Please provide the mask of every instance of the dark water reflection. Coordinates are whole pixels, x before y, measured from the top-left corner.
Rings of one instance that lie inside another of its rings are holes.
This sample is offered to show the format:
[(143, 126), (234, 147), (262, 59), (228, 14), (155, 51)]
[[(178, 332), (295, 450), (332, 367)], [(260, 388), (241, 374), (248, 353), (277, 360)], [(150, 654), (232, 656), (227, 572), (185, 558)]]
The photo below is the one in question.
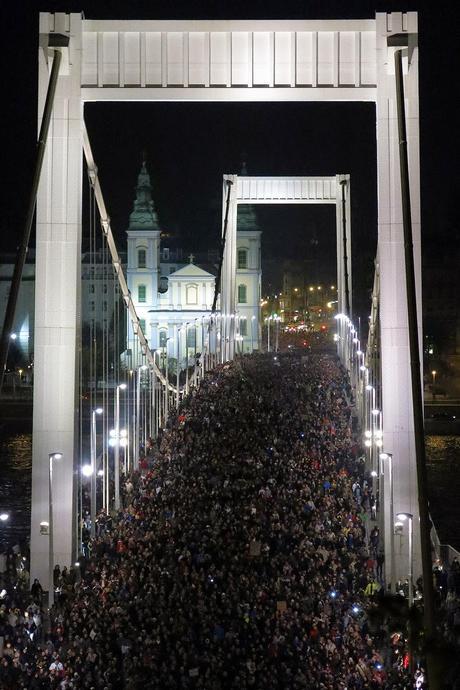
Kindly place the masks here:
[(427, 464), (430, 508), (433, 519), (441, 541), (448, 543), (460, 550), (460, 436), (426, 436)]
[[(11, 428), (0, 433), (0, 512), (10, 512), (10, 519), (5, 523), (0, 523), (0, 544), (2, 548), (18, 543), (23, 546), (27, 543), (29, 532), (31, 496), (31, 478), (32, 438), (31, 433)], [(428, 436), (426, 440), (430, 504), (431, 511), (441, 540), (451, 544), (460, 550), (460, 436)]]
[(12, 428), (8, 431), (3, 431), (0, 436), (0, 511), (10, 513), (9, 521), (0, 523), (0, 545), (2, 550), (7, 546), (18, 544), (24, 547), (28, 540), (30, 525), (31, 489), (32, 436), (30, 432), (25, 432)]

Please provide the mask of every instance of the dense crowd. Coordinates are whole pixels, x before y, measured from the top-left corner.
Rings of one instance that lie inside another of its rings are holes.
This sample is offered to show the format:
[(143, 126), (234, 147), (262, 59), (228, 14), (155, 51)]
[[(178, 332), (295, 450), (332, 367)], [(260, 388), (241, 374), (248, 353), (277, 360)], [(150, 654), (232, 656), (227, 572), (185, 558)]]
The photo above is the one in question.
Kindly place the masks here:
[(209, 374), (168, 425), (155, 452), (151, 468), (131, 477), (125, 485), (125, 508), (116, 516), (100, 521), (90, 556), (80, 562), (80, 579), (70, 572), (54, 574), (62, 592), (53, 610), (47, 634), (43, 635), (38, 599), (24, 612), (0, 609), (0, 622), (4, 643), (0, 672), (0, 688), (203, 690), (287, 689), (350, 690), (414, 687), (409, 677), (403, 638), (384, 639), (381, 632), (371, 633), (367, 611), (380, 590), (378, 566), (379, 544), (378, 531), (365, 530), (376, 502), (366, 484), (353, 436), (349, 386), (334, 356), (291, 354), (244, 357)]

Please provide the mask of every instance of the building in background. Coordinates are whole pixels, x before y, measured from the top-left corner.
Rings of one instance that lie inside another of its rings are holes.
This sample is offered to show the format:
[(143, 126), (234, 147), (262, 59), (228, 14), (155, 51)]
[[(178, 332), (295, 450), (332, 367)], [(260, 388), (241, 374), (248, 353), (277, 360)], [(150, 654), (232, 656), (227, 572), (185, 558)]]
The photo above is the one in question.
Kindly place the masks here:
[[(181, 359), (201, 351), (206, 321), (211, 313), (215, 287), (215, 278), (220, 258), (218, 249), (212, 247), (187, 257), (175, 238), (161, 231), (154, 205), (150, 177), (144, 161), (138, 177), (136, 197), (127, 232), (127, 251), (119, 251), (124, 271), (142, 327), (152, 349), (162, 348), (169, 342), (168, 350), (171, 357), (175, 356), (171, 342), (177, 329), (181, 327)], [(127, 332), (121, 336), (129, 351), (134, 352), (135, 346), (132, 327), (129, 320), (119, 318), (124, 312), (117, 278), (113, 269), (108, 249), (82, 252), (81, 287), (81, 319), (83, 335), (83, 348), (93, 332), (112, 332), (115, 321)], [(246, 352), (259, 348), (261, 269), (261, 234), (253, 207), (244, 204), (238, 208), (237, 263), (236, 296), (238, 329), (242, 338), (239, 349)], [(13, 368), (33, 366), (35, 282), (35, 251), (30, 249), (23, 273), (14, 323), (9, 362)], [(3, 324), (16, 255), (6, 254), (0, 257), (0, 319)]]
[[(127, 231), (127, 254), (126, 279), (142, 328), (151, 348), (164, 356), (167, 352), (170, 358), (179, 356), (181, 364), (191, 359), (202, 350), (206, 341), (206, 332), (212, 312), (215, 289), (215, 279), (219, 258), (218, 251), (209, 249), (206, 256), (192, 254), (185, 260), (182, 250), (164, 245), (171, 240), (162, 236), (152, 195), (152, 184), (144, 161), (136, 185), (136, 196)], [(259, 312), (261, 279), (260, 246), (260, 232), (252, 206), (241, 206), (238, 211), (236, 298), (237, 310), (236, 317), (237, 331), (241, 337), (239, 351), (250, 351), (259, 347)], [(127, 349), (135, 362), (140, 358), (136, 350), (136, 339), (132, 325), (128, 322), (127, 333)]]

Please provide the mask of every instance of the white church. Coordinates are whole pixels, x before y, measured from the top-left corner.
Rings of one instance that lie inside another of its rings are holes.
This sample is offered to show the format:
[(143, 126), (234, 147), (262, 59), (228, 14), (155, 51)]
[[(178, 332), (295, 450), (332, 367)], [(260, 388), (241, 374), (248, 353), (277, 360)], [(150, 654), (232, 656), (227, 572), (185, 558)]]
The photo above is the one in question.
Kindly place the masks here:
[[(215, 275), (194, 264), (194, 256), (190, 255), (189, 262), (177, 261), (171, 262), (168, 249), (161, 246), (161, 232), (153, 199), (151, 180), (144, 160), (139, 174), (133, 211), (130, 215), (127, 233), (127, 251), (126, 280), (143, 330), (151, 349), (175, 358), (179, 355), (181, 367), (188, 358), (190, 363), (195, 354), (201, 352), (206, 341), (206, 330), (212, 311), (215, 287)], [(261, 261), (261, 233), (252, 207), (243, 205), (238, 210), (236, 299), (237, 309), (235, 317), (237, 337), (237, 352), (249, 352), (259, 348), (260, 335)], [(133, 354), (136, 350), (134, 331), (129, 321), (127, 332), (127, 347)], [(221, 313), (217, 302), (217, 314)]]

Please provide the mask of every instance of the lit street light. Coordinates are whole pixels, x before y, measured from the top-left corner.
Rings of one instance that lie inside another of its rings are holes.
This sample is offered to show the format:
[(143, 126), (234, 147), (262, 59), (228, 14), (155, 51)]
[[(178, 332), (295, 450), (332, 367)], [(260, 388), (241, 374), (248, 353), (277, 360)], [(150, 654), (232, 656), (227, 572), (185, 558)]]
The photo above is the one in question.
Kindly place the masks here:
[(139, 366), (137, 370), (136, 404), (136, 419), (134, 431), (134, 469), (137, 470), (138, 468), (139, 459), (140, 423), (140, 400), (141, 378), (142, 371), (147, 370), (148, 366), (144, 364)]
[(268, 316), (266, 320), (267, 320), (267, 352), (269, 352), (271, 351), (270, 340), (270, 321), (272, 320), (272, 316)]
[(0, 521), (5, 522), (9, 519), (9, 514), (5, 512), (1, 512), (3, 513), (0, 513)]
[(54, 603), (54, 564), (53, 521), (53, 477), (52, 473), (53, 465), (53, 460), (57, 460), (62, 459), (63, 455), (59, 452), (49, 453), (49, 520), (48, 524), (49, 538), (49, 584), (48, 588), (49, 592), (49, 599), (48, 603), (50, 610)]
[(397, 514), (397, 519), (403, 522), (408, 520), (409, 525), (408, 536), (409, 538), (408, 549), (409, 555), (408, 553), (409, 567), (408, 573), (409, 587), (409, 596), (408, 598), (409, 608), (411, 608), (413, 604), (413, 515), (410, 513), (402, 512)]
[(379, 457), (382, 462), (383, 475), (384, 473), (384, 463), (386, 459), (388, 462), (388, 476), (390, 496), (390, 514), (389, 518), (391, 527), (390, 534), (390, 583), (391, 591), (395, 593), (396, 584), (395, 569), (395, 556), (394, 523), (394, 500), (393, 477), (393, 457), (391, 453), (384, 453), (380, 453)]
[(437, 372), (436, 370), (432, 370), (431, 375), (432, 373), (432, 396), (433, 402), (436, 398), (435, 389), (435, 385)]
[(120, 412), (120, 405), (119, 392), (126, 389), (126, 384), (123, 383), (116, 386), (116, 392), (115, 422), (115, 433), (116, 437), (115, 452), (114, 470), (115, 474), (115, 510), (120, 510), (120, 464), (119, 460), (120, 438), (120, 424), (119, 420)]
[(91, 537), (94, 538), (95, 534), (96, 508), (96, 415), (102, 415), (103, 409), (99, 407), (92, 411), (91, 438), (91, 464), (90, 468), (91, 484)]

